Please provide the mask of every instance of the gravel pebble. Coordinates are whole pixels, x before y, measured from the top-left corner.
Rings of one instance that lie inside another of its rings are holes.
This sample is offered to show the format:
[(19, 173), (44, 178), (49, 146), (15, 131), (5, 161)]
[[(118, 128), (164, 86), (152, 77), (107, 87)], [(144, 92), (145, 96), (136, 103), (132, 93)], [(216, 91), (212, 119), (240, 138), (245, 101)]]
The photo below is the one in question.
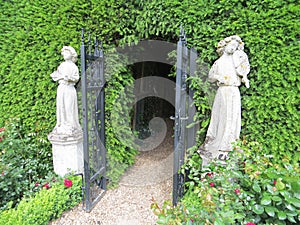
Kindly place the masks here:
[(81, 204), (70, 210), (63, 213), (60, 218), (49, 223), (49, 225), (155, 225), (157, 218), (153, 213), (150, 207), (153, 199), (161, 205), (164, 200), (171, 200), (173, 168), (173, 148), (172, 127), (168, 122), (168, 132), (160, 145), (154, 149), (149, 151), (141, 151), (137, 157), (134, 165), (125, 173), (120, 182), (119, 186), (115, 189), (108, 190), (104, 196), (89, 213), (84, 211)]

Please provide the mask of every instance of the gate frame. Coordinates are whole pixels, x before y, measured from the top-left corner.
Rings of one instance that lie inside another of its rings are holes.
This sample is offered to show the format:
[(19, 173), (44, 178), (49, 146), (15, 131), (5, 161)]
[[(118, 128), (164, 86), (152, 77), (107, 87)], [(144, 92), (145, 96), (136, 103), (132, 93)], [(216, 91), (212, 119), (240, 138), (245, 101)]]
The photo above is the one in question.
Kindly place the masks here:
[[(83, 137), (84, 172), (84, 188), (85, 193), (83, 201), (83, 206), (85, 211), (90, 212), (92, 209), (106, 193), (107, 186), (106, 169), (106, 154), (105, 131), (105, 105), (105, 90), (106, 82), (104, 76), (104, 57), (102, 45), (99, 46), (99, 42), (96, 36), (94, 52), (92, 55), (92, 47), (89, 34), (88, 46), (85, 46), (84, 33), (84, 29), (82, 29), (82, 44), (80, 49), (81, 55), (81, 68), (82, 104)], [(95, 91), (97, 94), (93, 107), (88, 104), (89, 97), (88, 95), (89, 92)], [(97, 171), (94, 171), (91, 166), (93, 166), (93, 162), (90, 162), (90, 152), (97, 157), (92, 158), (100, 165)], [(95, 83), (91, 84), (88, 79), (88, 75), (95, 76), (100, 80), (100, 83)], [(96, 66), (96, 69), (88, 73), (86, 71), (94, 65)], [(99, 192), (96, 197), (92, 196), (95, 189)]]
[(196, 111), (193, 101), (194, 90), (189, 89), (189, 84), (187, 80), (188, 76), (194, 76), (197, 69), (196, 61), (197, 57), (197, 52), (194, 48), (189, 49), (187, 45), (186, 34), (181, 24), (179, 40), (177, 43), (177, 51), (176, 74), (176, 85), (175, 108), (175, 114), (174, 121), (175, 119), (174, 140), (174, 154), (173, 177), (173, 205), (177, 205), (178, 202), (184, 193), (184, 188), (185, 176), (180, 170), (183, 165), (185, 161), (186, 154), (186, 150), (191, 147), (195, 145), (196, 127), (194, 126), (187, 128), (188, 124), (192, 124), (194, 122), (194, 118)]

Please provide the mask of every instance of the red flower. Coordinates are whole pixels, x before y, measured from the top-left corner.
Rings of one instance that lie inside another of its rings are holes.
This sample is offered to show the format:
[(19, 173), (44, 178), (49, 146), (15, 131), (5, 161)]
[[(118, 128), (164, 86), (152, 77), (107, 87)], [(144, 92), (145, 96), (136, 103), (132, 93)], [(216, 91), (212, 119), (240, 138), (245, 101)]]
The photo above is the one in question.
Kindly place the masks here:
[(190, 220), (191, 222), (195, 222), (195, 220), (191, 218)]
[(238, 195), (241, 193), (239, 189), (235, 189), (235, 193)]
[(246, 225), (257, 225), (251, 222), (247, 222)]
[(37, 187), (41, 184), (38, 182), (37, 182), (35, 183), (35, 187)]
[(215, 185), (212, 181), (209, 185), (212, 187), (216, 186)]
[(49, 189), (50, 187), (48, 181), (47, 183), (43, 185), (43, 188)]
[(275, 180), (274, 179), (273, 184), (276, 185), (277, 181)]
[(207, 175), (210, 179), (211, 178), (213, 177), (213, 173), (207, 173)]
[(72, 187), (72, 180), (64, 179), (64, 186), (67, 187)]

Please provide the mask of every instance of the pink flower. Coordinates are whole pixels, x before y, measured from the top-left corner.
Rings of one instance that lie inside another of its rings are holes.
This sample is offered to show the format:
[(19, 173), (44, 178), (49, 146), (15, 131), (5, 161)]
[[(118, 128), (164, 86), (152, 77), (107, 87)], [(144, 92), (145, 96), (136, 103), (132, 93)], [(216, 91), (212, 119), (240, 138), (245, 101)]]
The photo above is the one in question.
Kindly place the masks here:
[(64, 186), (67, 187), (72, 187), (72, 180), (64, 179)]
[(277, 181), (275, 180), (274, 179), (273, 184), (276, 185)]
[(209, 185), (212, 187), (216, 186), (215, 185), (212, 181)]
[[(3, 127), (1, 128), (0, 129), (0, 133), (6, 130), (5, 129), (4, 127)], [(0, 136), (0, 142), (3, 140), (4, 136)]]
[(246, 225), (257, 225), (251, 222), (247, 222)]
[(43, 185), (43, 188), (49, 189), (50, 187), (48, 181), (47, 183)]
[(37, 182), (35, 183), (35, 187), (37, 187), (41, 184), (38, 182)]
[(235, 193), (238, 195), (241, 193), (239, 189), (235, 189)]

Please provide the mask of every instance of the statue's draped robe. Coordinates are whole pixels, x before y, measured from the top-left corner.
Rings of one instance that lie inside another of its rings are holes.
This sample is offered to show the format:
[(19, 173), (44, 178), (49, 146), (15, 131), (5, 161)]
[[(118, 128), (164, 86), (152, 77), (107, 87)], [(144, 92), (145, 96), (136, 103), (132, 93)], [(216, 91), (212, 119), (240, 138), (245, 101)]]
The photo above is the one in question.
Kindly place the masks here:
[(77, 95), (76, 90), (74, 86), (79, 79), (79, 74), (78, 67), (73, 62), (69, 61), (64, 61), (66, 62), (61, 63), (57, 70), (51, 76), (55, 82), (58, 80), (59, 84), (57, 91), (56, 104), (57, 111), (56, 112), (57, 119), (57, 123), (54, 129), (57, 133), (70, 134), (76, 132), (81, 129), (79, 122), (78, 114), (78, 110)]
[[(245, 53), (237, 52), (235, 56), (229, 55), (222, 55), (213, 65), (209, 73), (209, 82), (217, 82), (218, 88), (214, 101), (212, 109), (211, 118), (205, 141), (200, 148), (201, 154), (206, 154), (210, 158), (217, 158), (224, 159), (228, 152), (232, 150), (232, 143), (239, 139), (241, 128), (241, 100), (239, 88), (241, 84), (241, 76), (247, 75), (250, 67)], [(244, 69), (239, 67), (245, 67)]]

